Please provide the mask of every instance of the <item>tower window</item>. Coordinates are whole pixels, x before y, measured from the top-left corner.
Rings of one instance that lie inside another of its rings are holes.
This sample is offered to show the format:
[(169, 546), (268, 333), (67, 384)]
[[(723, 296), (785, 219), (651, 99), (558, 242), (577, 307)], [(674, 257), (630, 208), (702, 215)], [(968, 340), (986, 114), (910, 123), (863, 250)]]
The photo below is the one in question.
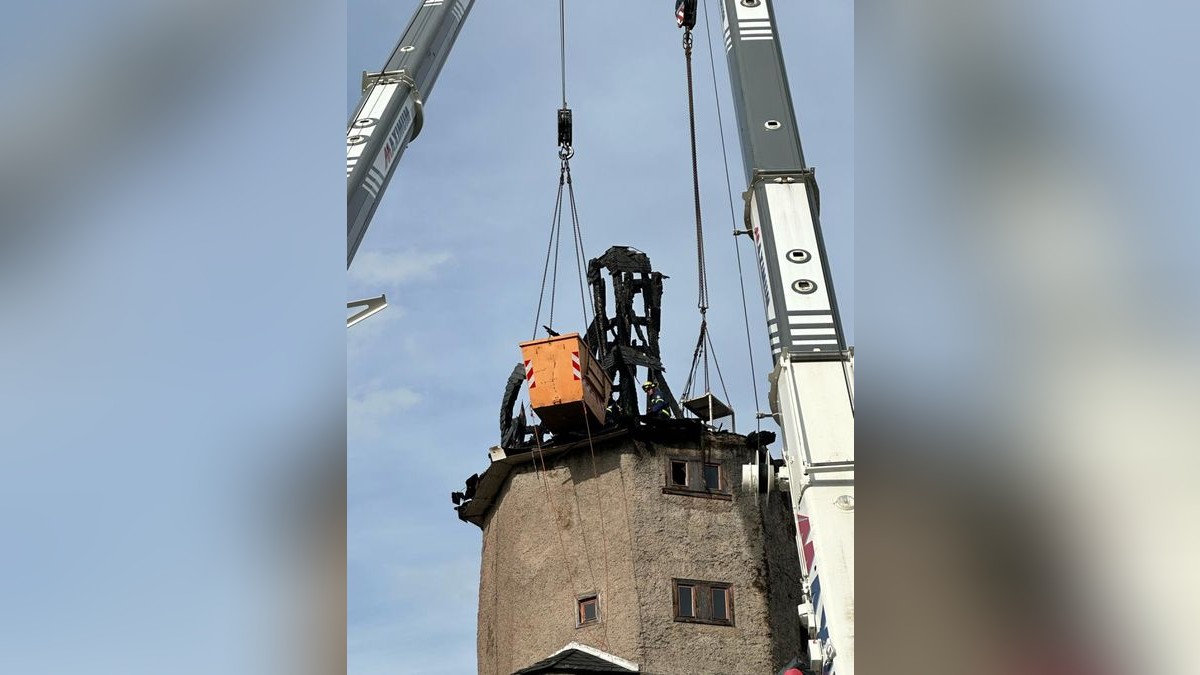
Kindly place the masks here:
[(676, 589), (676, 613), (677, 617), (688, 618), (695, 618), (695, 599), (694, 586), (683, 584), (677, 584)]
[(720, 587), (714, 587), (710, 589), (711, 595), (712, 618), (715, 620), (728, 620), (727, 603), (727, 589)]
[(670, 494), (732, 501), (732, 492), (721, 464), (717, 462), (708, 462), (692, 459), (669, 458), (667, 462), (665, 484), (662, 492)]
[(599, 621), (598, 595), (581, 596), (578, 600), (577, 627), (600, 622)]
[(674, 620), (680, 622), (701, 623), (734, 626), (732, 585), (725, 582), (702, 581), (683, 579), (673, 579), (674, 604)]
[(670, 481), (673, 486), (685, 488), (688, 486), (687, 466), (687, 462), (674, 460), (670, 462)]

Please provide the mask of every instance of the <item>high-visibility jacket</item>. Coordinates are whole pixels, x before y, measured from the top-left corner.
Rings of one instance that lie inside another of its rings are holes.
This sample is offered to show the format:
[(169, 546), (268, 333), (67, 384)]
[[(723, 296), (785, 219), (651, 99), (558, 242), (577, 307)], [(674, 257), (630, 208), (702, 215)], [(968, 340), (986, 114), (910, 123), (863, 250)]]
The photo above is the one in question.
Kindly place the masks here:
[(648, 396), (647, 407), (647, 414), (651, 416), (670, 418), (671, 412), (664, 398), (656, 392)]

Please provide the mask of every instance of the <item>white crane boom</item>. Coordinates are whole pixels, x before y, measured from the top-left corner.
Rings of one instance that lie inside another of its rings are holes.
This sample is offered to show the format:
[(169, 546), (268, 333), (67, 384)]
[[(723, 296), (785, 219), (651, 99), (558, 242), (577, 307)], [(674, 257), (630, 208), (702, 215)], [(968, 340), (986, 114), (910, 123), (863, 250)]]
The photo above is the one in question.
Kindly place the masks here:
[(819, 194), (813, 171), (805, 164), (790, 94), (771, 0), (721, 0), (724, 35), (747, 182), (746, 225), (753, 235), (766, 300), (768, 333), (774, 365), (771, 381), (771, 406), (783, 433), (785, 467), (797, 529), (797, 548), (803, 564), (806, 602), (799, 610), (810, 637), (809, 650), (812, 666), (821, 672), (854, 675), (854, 447), (854, 418), (852, 352), (845, 343), (819, 220)]

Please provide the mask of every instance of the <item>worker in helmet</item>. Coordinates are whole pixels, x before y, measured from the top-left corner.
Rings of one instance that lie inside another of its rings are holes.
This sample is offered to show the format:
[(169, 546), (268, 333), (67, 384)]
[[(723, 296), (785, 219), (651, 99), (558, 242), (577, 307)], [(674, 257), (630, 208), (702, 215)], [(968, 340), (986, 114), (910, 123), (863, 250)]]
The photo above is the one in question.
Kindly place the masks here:
[(656, 382), (649, 380), (643, 383), (642, 388), (647, 397), (647, 415), (651, 417), (668, 418), (672, 416), (666, 401), (658, 392)]

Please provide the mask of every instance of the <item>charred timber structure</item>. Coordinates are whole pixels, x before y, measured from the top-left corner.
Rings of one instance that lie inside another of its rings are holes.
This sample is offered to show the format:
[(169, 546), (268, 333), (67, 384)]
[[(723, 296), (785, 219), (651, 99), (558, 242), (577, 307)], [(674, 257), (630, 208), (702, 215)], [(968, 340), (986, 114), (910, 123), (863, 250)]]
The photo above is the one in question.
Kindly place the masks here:
[[(637, 368), (645, 369), (647, 379), (655, 380), (674, 417), (681, 418), (683, 413), (666, 380), (660, 354), (659, 341), (664, 274), (653, 270), (648, 255), (629, 246), (614, 246), (588, 263), (588, 282), (591, 292), (595, 316), (585, 333), (585, 343), (592, 359), (599, 363), (612, 386), (605, 405), (609, 425), (639, 415), (638, 393), (639, 381)], [(516, 412), (517, 401), (528, 376), (523, 362), (515, 366), (506, 384), (500, 410), (501, 447), (511, 451), (529, 451), (544, 442), (545, 429), (529, 426), (525, 411)], [(608, 315), (609, 286), (604, 277), (605, 270), (610, 275), (613, 315)]]

